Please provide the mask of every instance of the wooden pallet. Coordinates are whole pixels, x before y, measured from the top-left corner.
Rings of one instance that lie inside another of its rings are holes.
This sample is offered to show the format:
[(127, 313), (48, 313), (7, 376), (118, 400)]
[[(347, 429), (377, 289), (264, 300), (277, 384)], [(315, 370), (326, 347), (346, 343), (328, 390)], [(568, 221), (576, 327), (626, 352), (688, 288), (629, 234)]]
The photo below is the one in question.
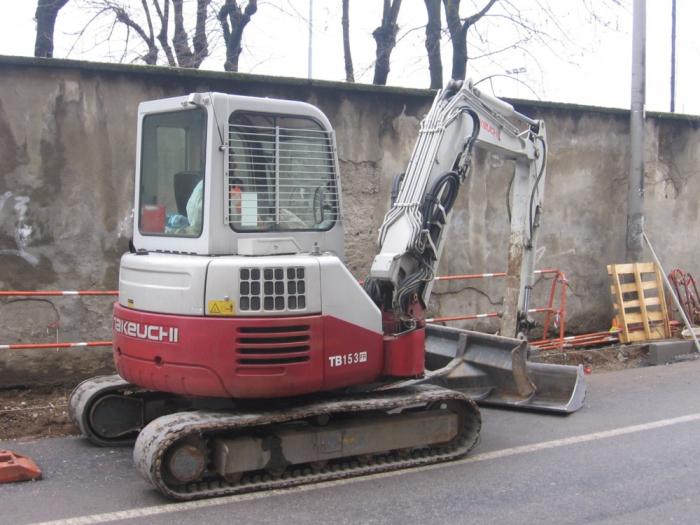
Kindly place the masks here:
[(653, 263), (608, 264), (607, 268), (611, 281), (611, 289), (618, 325), (620, 329), (620, 341), (624, 343), (669, 338), (671, 337), (667, 307), (665, 299), (663, 278), (657, 266)]

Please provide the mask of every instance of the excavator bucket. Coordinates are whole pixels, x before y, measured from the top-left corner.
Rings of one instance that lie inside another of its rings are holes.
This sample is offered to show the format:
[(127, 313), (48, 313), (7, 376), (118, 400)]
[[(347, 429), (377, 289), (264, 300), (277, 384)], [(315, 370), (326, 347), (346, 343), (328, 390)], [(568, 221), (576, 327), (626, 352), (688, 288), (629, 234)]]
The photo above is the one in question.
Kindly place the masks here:
[(582, 366), (570, 366), (527, 362), (529, 345), (526, 341), (465, 330), (429, 324), (426, 328), (426, 375), (430, 377), (429, 382), (463, 392), (480, 404), (500, 406), (518, 409), (553, 412), (566, 414), (577, 411), (583, 404), (586, 392)]

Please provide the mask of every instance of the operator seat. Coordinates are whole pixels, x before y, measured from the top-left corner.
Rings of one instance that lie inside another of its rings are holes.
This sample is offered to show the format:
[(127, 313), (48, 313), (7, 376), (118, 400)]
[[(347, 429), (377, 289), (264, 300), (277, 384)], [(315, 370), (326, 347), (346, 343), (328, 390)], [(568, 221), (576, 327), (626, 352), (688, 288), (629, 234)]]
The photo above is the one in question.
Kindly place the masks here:
[(178, 214), (185, 216), (187, 216), (187, 203), (195, 187), (203, 177), (201, 172), (193, 171), (182, 171), (174, 174), (174, 193)]

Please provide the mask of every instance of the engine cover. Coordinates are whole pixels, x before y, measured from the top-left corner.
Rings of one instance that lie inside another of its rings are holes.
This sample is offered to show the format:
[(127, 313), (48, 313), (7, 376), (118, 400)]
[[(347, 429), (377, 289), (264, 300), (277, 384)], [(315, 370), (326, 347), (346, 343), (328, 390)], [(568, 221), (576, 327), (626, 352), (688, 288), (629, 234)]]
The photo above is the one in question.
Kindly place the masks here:
[(124, 379), (141, 387), (191, 396), (249, 398), (264, 398), (294, 396), (372, 382), (382, 374), (383, 362), (383, 335), (329, 315), (318, 315), (291, 317), (213, 317), (158, 314), (130, 309), (115, 303), (113, 328), (114, 356), (117, 370)]

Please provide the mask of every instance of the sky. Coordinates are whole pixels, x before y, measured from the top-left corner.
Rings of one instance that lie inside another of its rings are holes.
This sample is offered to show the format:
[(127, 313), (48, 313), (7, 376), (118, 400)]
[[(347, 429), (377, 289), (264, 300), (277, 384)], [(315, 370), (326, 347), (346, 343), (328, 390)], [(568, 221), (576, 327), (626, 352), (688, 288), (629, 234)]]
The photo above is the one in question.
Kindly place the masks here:
[[(504, 17), (505, 11), (498, 1), (489, 14), (470, 31), (468, 75), (498, 96), (535, 99), (628, 109), (630, 102), (632, 0), (510, 0), (510, 4), (517, 4), (527, 24), (544, 34), (534, 36)], [(344, 81), (340, 0), (260, 0), (258, 10), (245, 30), (243, 52), (240, 61), (240, 72), (305, 78), (308, 74), (309, 7), (312, 2), (312, 78)], [(118, 26), (107, 40), (112, 22), (106, 18), (97, 18), (79, 35), (93, 15), (86, 6), (89, 0), (71, 0), (59, 15), (55, 37), (55, 57), (98, 61), (139, 63), (137, 49), (124, 53), (125, 32)], [(398, 22), (399, 28), (398, 43), (392, 55), (388, 85), (424, 88), (429, 86), (429, 73), (424, 43), (426, 15), (423, 0), (403, 0)], [(647, 110), (669, 111), (671, 58), (671, 0), (647, 0)], [(700, 34), (694, 26), (700, 18), (700, 3), (696, 0), (677, 0), (676, 112), (700, 115), (700, 99), (696, 94), (700, 76), (694, 62), (700, 54)], [(375, 47), (372, 32), (380, 23), (382, 2), (378, 0), (350, 0), (351, 46), (357, 82), (368, 83), (372, 81)], [(35, 0), (0, 0), (4, 15), (0, 18), (0, 54), (32, 56), (35, 27), (34, 19)], [(210, 25), (212, 54), (204, 63), (202, 69), (223, 70), (224, 46), (214, 20)], [(450, 43), (445, 34), (442, 41), (444, 77), (448, 80), (451, 62)], [(461, 16), (468, 16), (484, 4), (486, 0), (462, 0)], [(141, 9), (139, 0), (119, 0), (130, 4), (135, 13)], [(132, 34), (130, 43), (138, 42)]]

